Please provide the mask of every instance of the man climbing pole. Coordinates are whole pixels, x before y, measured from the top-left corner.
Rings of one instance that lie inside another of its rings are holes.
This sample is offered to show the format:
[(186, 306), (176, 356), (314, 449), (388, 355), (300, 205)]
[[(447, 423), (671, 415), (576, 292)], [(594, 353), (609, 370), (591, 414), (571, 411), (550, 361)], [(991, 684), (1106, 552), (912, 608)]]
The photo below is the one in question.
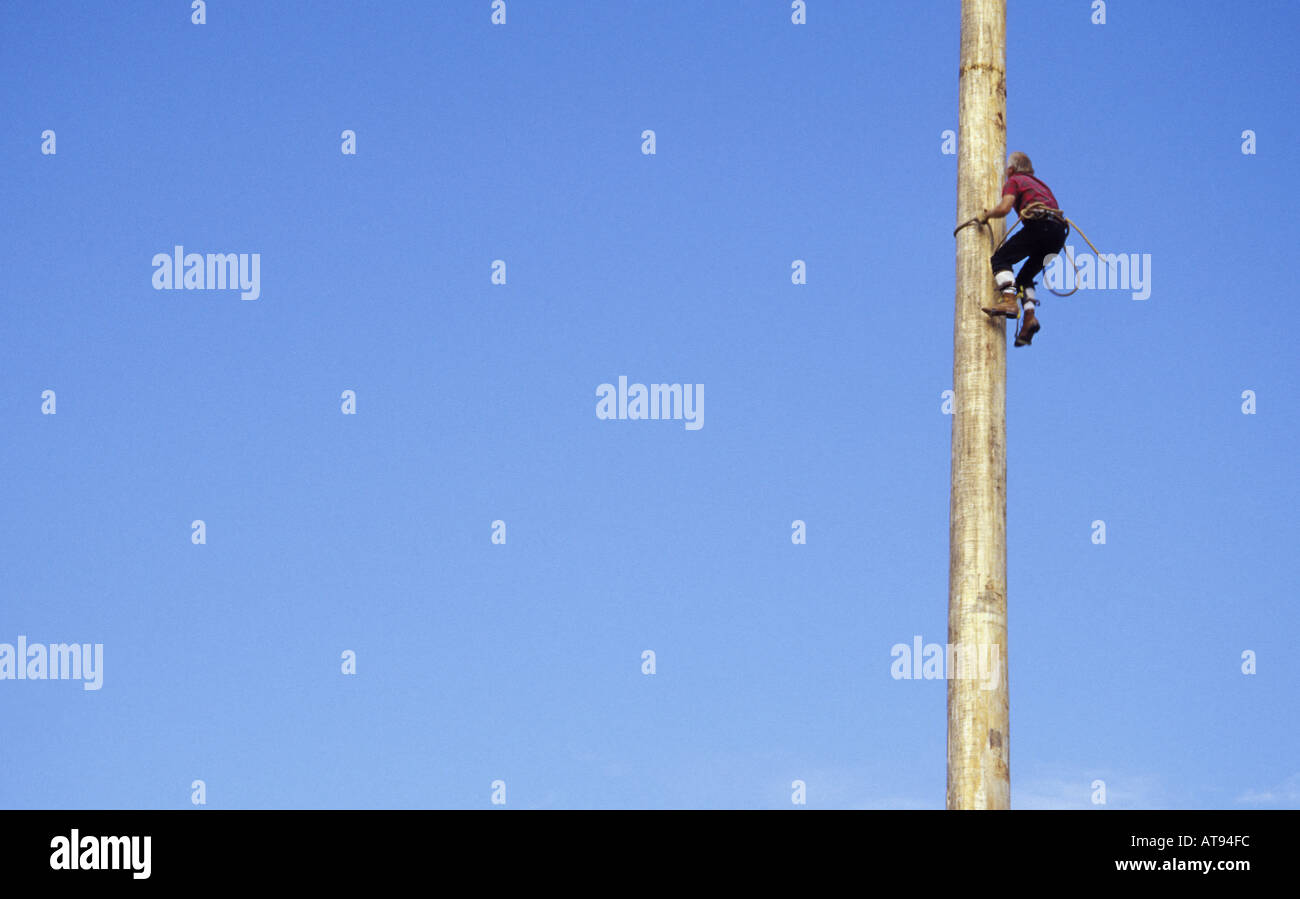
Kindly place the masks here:
[[(1020, 216), (1023, 228), (994, 251), (991, 261), (996, 286), (1001, 293), (1000, 302), (982, 309), (989, 315), (1020, 318), (1017, 297), (1023, 298), (1024, 317), (1015, 339), (1015, 346), (1028, 346), (1041, 327), (1035, 316), (1035, 279), (1044, 267), (1046, 259), (1062, 250), (1068, 235), (1069, 227), (1051, 190), (1035, 177), (1032, 164), (1027, 154), (1015, 152), (1009, 155), (1001, 201), (992, 209), (983, 212), (974, 220), (984, 225), (991, 218), (1003, 218), (1014, 208)], [(1026, 260), (1018, 275), (1013, 275), (1012, 266), (1022, 259)]]

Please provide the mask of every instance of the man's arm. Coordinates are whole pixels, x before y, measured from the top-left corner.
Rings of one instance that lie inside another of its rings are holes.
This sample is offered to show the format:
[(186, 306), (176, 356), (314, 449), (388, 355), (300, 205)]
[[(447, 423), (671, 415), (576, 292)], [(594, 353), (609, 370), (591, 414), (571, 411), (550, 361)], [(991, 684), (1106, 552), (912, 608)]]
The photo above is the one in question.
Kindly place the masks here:
[(1014, 207), (1016, 198), (1014, 194), (1005, 194), (997, 205), (991, 209), (980, 214), (979, 219), (982, 224), (991, 218), (1002, 218), (1009, 214)]

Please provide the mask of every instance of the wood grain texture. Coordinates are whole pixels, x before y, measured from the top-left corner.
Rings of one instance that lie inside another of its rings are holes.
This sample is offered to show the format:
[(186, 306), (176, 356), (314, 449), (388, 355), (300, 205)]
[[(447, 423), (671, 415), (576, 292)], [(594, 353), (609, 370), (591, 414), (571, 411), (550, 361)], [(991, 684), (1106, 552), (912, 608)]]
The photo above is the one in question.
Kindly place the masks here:
[[(1009, 715), (1007, 682), (1006, 525), (1006, 320), (987, 316), (980, 308), (995, 301), (990, 259), (992, 248), (1001, 238), (1005, 220), (992, 220), (992, 242), (989, 228), (970, 226), (957, 234), (954, 339), (954, 405), (951, 458), (949, 612), (948, 642), (980, 656), (988, 650), (997, 661), (997, 683), (948, 671), (947, 807), (951, 809), (1009, 808)], [(1005, 0), (962, 0), (959, 93), (958, 173), (956, 222), (996, 205), (999, 198), (1006, 156), (1006, 9)]]

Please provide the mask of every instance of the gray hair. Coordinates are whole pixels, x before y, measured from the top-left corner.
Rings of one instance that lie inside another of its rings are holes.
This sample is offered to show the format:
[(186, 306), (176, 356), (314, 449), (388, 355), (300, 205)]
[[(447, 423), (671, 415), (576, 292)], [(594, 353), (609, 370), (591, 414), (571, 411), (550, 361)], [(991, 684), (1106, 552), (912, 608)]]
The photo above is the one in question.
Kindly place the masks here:
[(1033, 166), (1028, 156), (1021, 152), (1012, 152), (1008, 158), (1008, 166), (1016, 173), (1022, 173), (1033, 174), (1034, 170)]

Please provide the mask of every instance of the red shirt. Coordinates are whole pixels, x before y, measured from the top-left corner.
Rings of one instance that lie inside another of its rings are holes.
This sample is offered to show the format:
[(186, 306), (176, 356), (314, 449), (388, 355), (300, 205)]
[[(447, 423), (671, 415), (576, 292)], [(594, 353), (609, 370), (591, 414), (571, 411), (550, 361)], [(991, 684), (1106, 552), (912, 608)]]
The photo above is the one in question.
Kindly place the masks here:
[(1002, 191), (1003, 195), (1015, 195), (1015, 211), (1020, 214), (1023, 206), (1037, 202), (1054, 209), (1059, 209), (1056, 199), (1049, 188), (1042, 182), (1033, 176), (1025, 173), (1014, 173), (1006, 182)]

